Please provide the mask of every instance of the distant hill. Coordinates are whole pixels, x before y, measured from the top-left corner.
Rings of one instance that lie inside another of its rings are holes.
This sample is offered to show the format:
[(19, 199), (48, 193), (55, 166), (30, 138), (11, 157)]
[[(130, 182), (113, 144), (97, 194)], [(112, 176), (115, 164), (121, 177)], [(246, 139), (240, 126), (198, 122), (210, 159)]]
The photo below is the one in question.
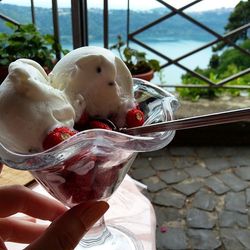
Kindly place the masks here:
[[(207, 41), (215, 38), (209, 34), (182, 17), (175, 15), (169, 19), (146, 31), (138, 35), (138, 38), (146, 40), (192, 40)], [(224, 34), (224, 27), (232, 10), (233, 9), (218, 9), (218, 10), (199, 12), (188, 12), (189, 15), (201, 22), (210, 28), (221, 34)], [(130, 11), (130, 31), (133, 31), (166, 14), (170, 11), (166, 8), (158, 8), (147, 11)], [(111, 41), (116, 39), (118, 34), (122, 35), (125, 39), (126, 33), (126, 18), (127, 14), (126, 10), (110, 10), (109, 15), (109, 37)], [(103, 11), (100, 9), (90, 9), (88, 13), (89, 35), (89, 39), (93, 41), (103, 40), (103, 30), (102, 26), (103, 20)], [(0, 3), (0, 12), (22, 23), (31, 23), (31, 14), (30, 7), (19, 6)], [(59, 19), (61, 40), (63, 44), (71, 43), (71, 12), (69, 8), (61, 8), (59, 11)], [(35, 8), (36, 23), (42, 33), (53, 33), (52, 16), (51, 8)], [(4, 22), (0, 19), (0, 32), (8, 32), (8, 28), (5, 27)]]

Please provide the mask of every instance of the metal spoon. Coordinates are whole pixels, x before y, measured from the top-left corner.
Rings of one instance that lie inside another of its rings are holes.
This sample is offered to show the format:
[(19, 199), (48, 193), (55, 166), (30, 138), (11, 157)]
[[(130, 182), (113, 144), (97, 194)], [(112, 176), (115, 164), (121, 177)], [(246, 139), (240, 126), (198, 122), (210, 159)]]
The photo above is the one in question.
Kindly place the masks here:
[(240, 109), (215, 113), (197, 116), (180, 119), (169, 121), (147, 125), (139, 127), (129, 128), (121, 128), (119, 131), (123, 133), (134, 135), (139, 135), (147, 133), (160, 132), (171, 130), (180, 130), (193, 128), (224, 124), (250, 120), (250, 108), (244, 108)]

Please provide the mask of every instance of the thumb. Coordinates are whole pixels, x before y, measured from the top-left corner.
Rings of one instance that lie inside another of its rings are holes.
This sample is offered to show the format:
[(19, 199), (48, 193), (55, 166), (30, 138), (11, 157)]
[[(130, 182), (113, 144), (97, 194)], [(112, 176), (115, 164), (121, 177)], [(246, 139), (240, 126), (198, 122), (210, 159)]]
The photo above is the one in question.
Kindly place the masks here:
[(63, 215), (52, 223), (43, 235), (41, 236), (27, 247), (26, 250), (40, 250), (49, 249), (66, 250), (70, 250), (74, 249), (79, 242), (83, 236), (102, 216), (107, 210), (109, 206), (106, 202), (102, 201), (95, 202), (86, 204), (80, 204), (74, 207), (69, 210)]

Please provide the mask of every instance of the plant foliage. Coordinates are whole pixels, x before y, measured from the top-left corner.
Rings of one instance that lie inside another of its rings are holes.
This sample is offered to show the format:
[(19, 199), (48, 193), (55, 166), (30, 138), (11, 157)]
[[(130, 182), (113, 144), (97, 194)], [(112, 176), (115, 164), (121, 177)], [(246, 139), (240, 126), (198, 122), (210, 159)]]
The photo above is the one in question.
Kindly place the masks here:
[[(225, 43), (219, 43), (214, 49), (214, 51), (218, 51), (224, 49), (222, 53), (214, 53), (211, 58), (208, 67), (205, 69), (196, 68), (195, 71), (200, 74), (205, 76), (211, 80), (216, 83), (237, 73), (250, 67), (250, 57), (237, 49), (228, 46), (225, 48)], [(239, 95), (243, 92), (239, 89), (233, 88), (224, 89), (215, 87), (201, 88), (181, 88), (177, 89), (177, 91), (181, 97), (194, 100), (197, 100), (201, 97), (210, 98), (210, 99), (221, 95), (222, 94), (229, 94), (235, 96)], [(231, 14), (229, 18), (228, 23), (225, 27), (225, 31), (230, 31), (250, 22), (250, 0), (247, 1), (242, 1), (236, 6), (234, 10)], [(234, 42), (236, 42), (239, 46), (250, 52), (250, 42), (249, 35), (246, 31), (241, 34), (239, 34), (230, 39)], [(205, 85), (206, 83), (199, 79), (189, 73), (185, 73), (187, 74), (182, 75), (182, 82), (187, 85), (190, 84)], [(250, 78), (249, 74), (240, 77), (231, 81), (226, 84), (227, 86), (234, 85), (250, 85)], [(250, 94), (250, 91), (244, 91), (249, 94)]]
[[(250, 0), (247, 1), (240, 1), (236, 6), (234, 10), (230, 15), (228, 19), (228, 22), (224, 28), (226, 33), (234, 30), (250, 22)], [(243, 41), (249, 38), (249, 34), (247, 29), (246, 29), (241, 32), (234, 35), (229, 38), (232, 42), (237, 43), (235, 42)], [(217, 51), (221, 50), (226, 47), (230, 47), (232, 45), (226, 43), (222, 41), (217, 44), (217, 45), (213, 47), (213, 51)]]
[[(220, 55), (216, 54), (212, 56), (208, 68), (204, 69), (196, 68), (195, 71), (200, 74), (203, 75), (211, 80), (216, 83), (241, 71), (250, 67), (250, 57), (242, 54), (239, 50), (233, 48), (229, 48)], [(238, 89), (225, 89), (213, 87), (207, 88), (200, 88), (181, 88), (177, 89), (177, 91), (181, 97), (194, 100), (197, 100), (202, 97), (205, 98), (212, 98), (217, 97), (224, 93), (229, 94), (235, 96), (240, 95), (241, 91)], [(203, 81), (195, 77), (189, 73), (185, 73), (187, 74), (182, 75), (182, 83), (188, 85), (188, 84), (207, 85)], [(250, 85), (250, 75), (248, 74), (233, 80), (228, 83), (227, 82), (227, 86), (234, 85)], [(240, 45), (240, 46), (250, 51), (250, 40), (248, 39)]]
[[(148, 72), (148, 71), (152, 70), (155, 72), (159, 72), (161, 68), (160, 69), (160, 64), (158, 60), (154, 59), (147, 59), (146, 57), (146, 53), (144, 52), (139, 51), (125, 46), (125, 43), (122, 39), (122, 38), (119, 34), (117, 41), (117, 43), (111, 46), (110, 49), (117, 49), (118, 52), (121, 59), (122, 59), (129, 69), (132, 75), (134, 75)], [(124, 45), (125, 47), (123, 50)]]
[(35, 25), (31, 24), (17, 25), (7, 22), (6, 25), (12, 29), (13, 33), (0, 33), (0, 65), (5, 66), (9, 65), (12, 62), (20, 58), (28, 58), (34, 60), (43, 66), (49, 69), (53, 68), (53, 62), (55, 61), (56, 49), (59, 49), (63, 54), (67, 53), (67, 50), (63, 50), (60, 45), (61, 44), (56, 43), (54, 37), (49, 34), (41, 34), (37, 29)]

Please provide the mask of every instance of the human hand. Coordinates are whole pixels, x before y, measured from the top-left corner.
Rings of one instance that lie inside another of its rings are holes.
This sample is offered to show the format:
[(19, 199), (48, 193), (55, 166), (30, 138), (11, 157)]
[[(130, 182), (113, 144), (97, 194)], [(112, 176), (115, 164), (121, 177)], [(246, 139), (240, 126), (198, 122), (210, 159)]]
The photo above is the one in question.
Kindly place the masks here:
[(44, 234), (43, 234), (35, 241), (28, 246), (25, 250), (41, 250), (47, 249), (68, 250), (73, 250), (82, 238), (87, 232), (103, 215), (107, 210), (109, 206), (106, 202), (102, 201), (98, 201), (90, 204), (80, 204), (74, 207), (69, 210), (62, 216), (51, 224), (51, 225)]
[[(60, 203), (53, 199), (50, 199), (23, 186), (13, 185), (15, 186), (8, 186), (0, 187), (0, 198), (1, 202), (0, 209), (0, 249), (5, 250), (7, 249), (3, 241), (9, 241), (23, 243), (31, 243), (25, 250), (51, 249), (64, 250), (73, 249), (77, 245), (79, 241), (88, 230), (107, 210), (109, 206), (106, 202), (95, 202), (87, 204), (80, 204), (67, 211), (67, 209)], [(37, 224), (29, 220), (25, 220), (15, 217), (9, 217), (17, 212), (21, 212), (35, 218), (53, 221), (49, 227), (45, 225)]]

